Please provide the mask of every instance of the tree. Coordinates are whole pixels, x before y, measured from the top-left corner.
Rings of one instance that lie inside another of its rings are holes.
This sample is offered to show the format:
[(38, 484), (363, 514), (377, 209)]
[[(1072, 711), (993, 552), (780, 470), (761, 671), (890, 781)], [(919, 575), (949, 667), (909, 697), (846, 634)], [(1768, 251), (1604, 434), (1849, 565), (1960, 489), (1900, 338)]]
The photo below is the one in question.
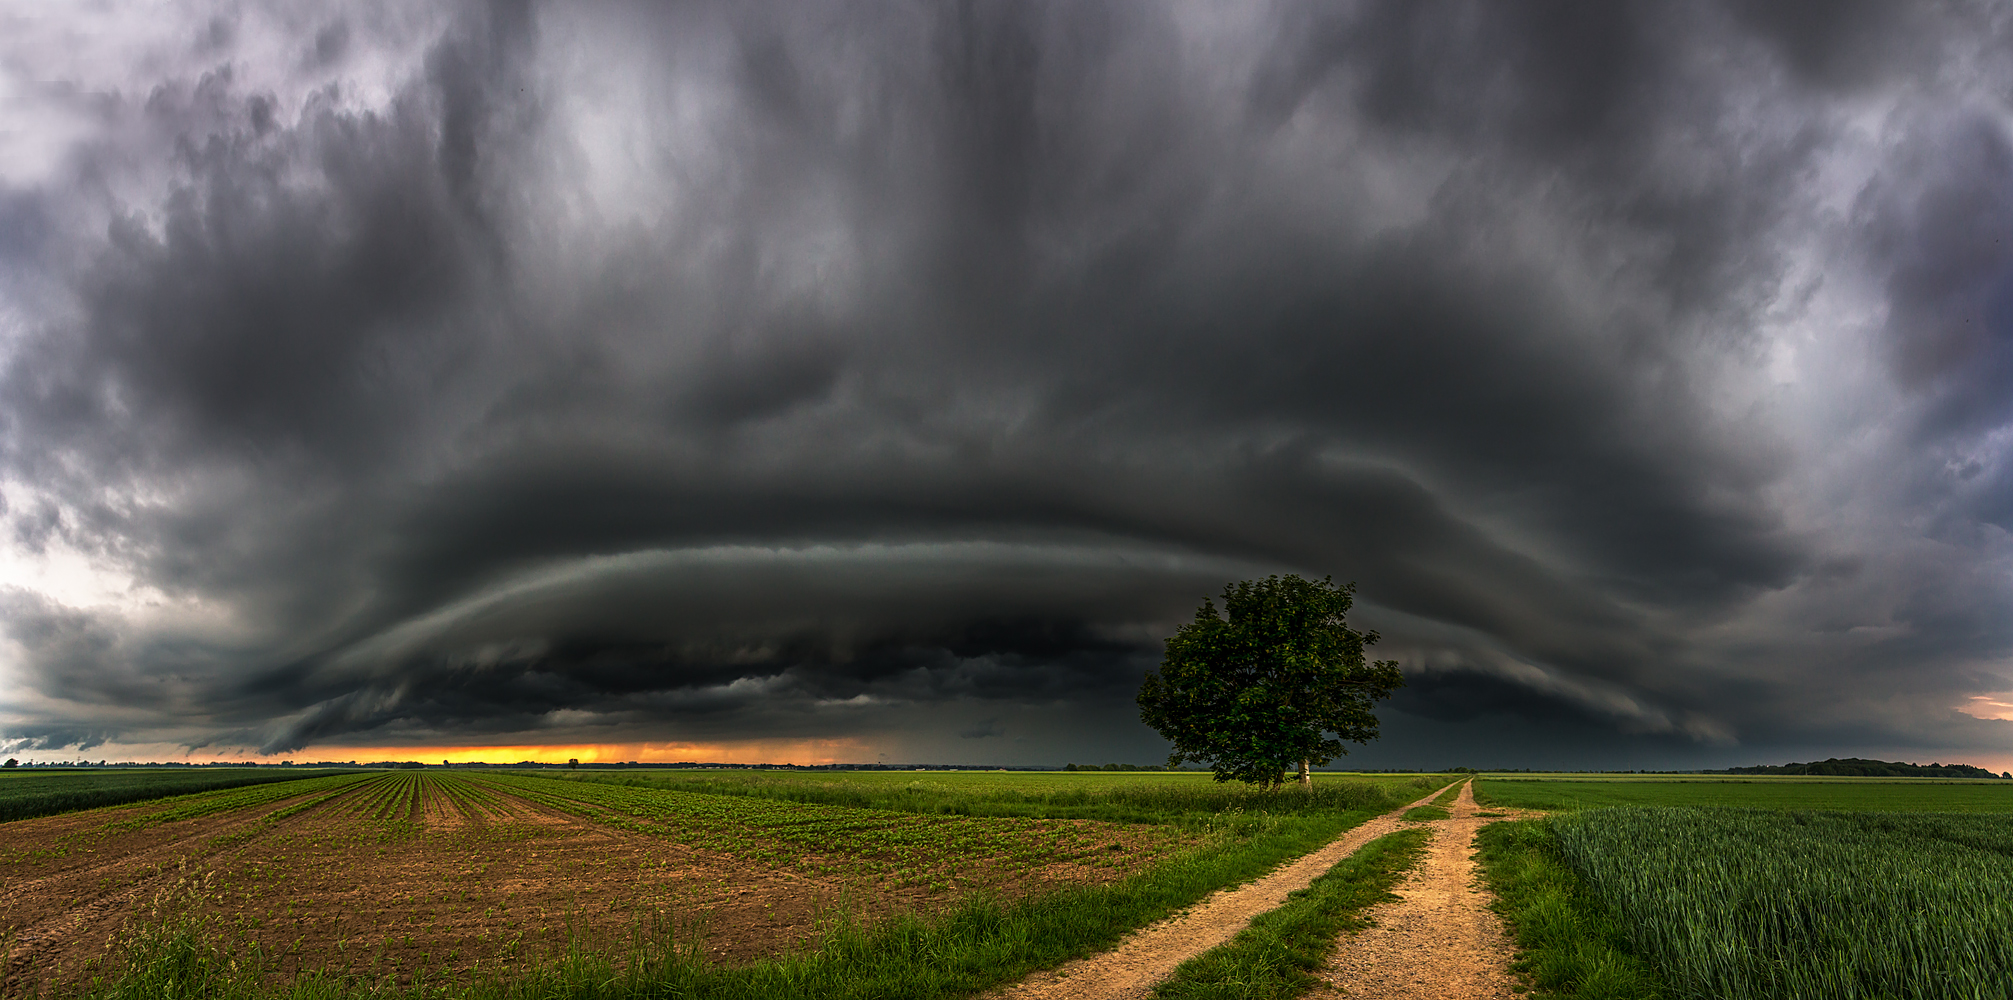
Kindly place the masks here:
[(1404, 684), (1396, 661), (1366, 662), (1364, 650), (1379, 640), (1377, 633), (1352, 630), (1344, 620), (1353, 603), (1355, 584), (1334, 585), (1329, 577), (1317, 582), (1288, 575), (1226, 585), (1223, 616), (1209, 599), (1168, 641), (1160, 672), (1147, 674), (1138, 696), (1143, 720), (1174, 745), (1169, 767), (1191, 760), (1209, 765), (1218, 781), (1239, 780), (1276, 789), (1287, 770), (1297, 764), (1302, 786), (1311, 789), (1310, 764), (1323, 764), (1347, 751), (1342, 741), (1368, 742), (1380, 733), (1371, 705)]
[(5, 761), (4, 765), (0, 765), (0, 767), (9, 768), (15, 768), (19, 766), (18, 760), (14, 758), (10, 758)]

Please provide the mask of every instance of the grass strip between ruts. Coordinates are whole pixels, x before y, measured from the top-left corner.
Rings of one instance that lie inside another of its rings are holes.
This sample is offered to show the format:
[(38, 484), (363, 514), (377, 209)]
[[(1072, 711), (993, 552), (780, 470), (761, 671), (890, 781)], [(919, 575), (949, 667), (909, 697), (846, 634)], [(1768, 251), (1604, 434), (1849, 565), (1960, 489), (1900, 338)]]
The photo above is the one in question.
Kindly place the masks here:
[(1229, 942), (1183, 963), (1169, 980), (1157, 987), (1153, 996), (1162, 1000), (1279, 1000), (1300, 996), (1319, 982), (1311, 973), (1321, 967), (1337, 946), (1338, 936), (1369, 925), (1361, 912), (1378, 903), (1398, 898), (1389, 891), (1417, 862), (1430, 835), (1425, 829), (1400, 831), (1372, 841), (1316, 879), (1309, 887), (1292, 893), (1284, 906), (1260, 916)]
[(1111, 885), (1070, 887), (1014, 903), (974, 898), (932, 917), (903, 916), (864, 925), (841, 919), (829, 925), (818, 948), (737, 968), (710, 964), (685, 940), (654, 933), (626, 954), (578, 953), (549, 966), (514, 973), (507, 980), (431, 978), (418, 983), (310, 973), (279, 982), (267, 977), (256, 954), (245, 954), (201, 920), (175, 918), (130, 936), (125, 969), (82, 989), (58, 988), (43, 995), (103, 998), (201, 998), (205, 1000), (347, 1000), (434, 997), (500, 1000), (563, 998), (732, 998), (736, 1000), (965, 997), (1018, 980), (1033, 971), (1109, 948), (1129, 932), (1202, 899), (1217, 888), (1243, 882), (1320, 846), (1376, 814), (1360, 811), (1322, 816), (1243, 816), (1235, 820), (1243, 829), (1210, 846), (1162, 861), (1136, 876)]
[(1464, 782), (1458, 779), (1437, 795), (1430, 804), (1410, 808), (1401, 816), (1404, 820), (1412, 822), (1428, 822), (1448, 819), (1451, 815), (1447, 808), (1458, 796)]
[(1431, 806), (1443, 807), (1450, 806), (1456, 799), (1466, 781), (1458, 780), (1448, 786), (1438, 795), (1433, 799)]
[(1497, 898), (1495, 907), (1509, 926), (1519, 950), (1513, 966), (1534, 988), (1533, 997), (1555, 997), (1567, 1000), (1651, 1000), (1669, 995), (1665, 984), (1647, 963), (1630, 952), (1626, 931), (1565, 861), (1556, 838), (1546, 820), (1505, 821), (1485, 826), (1478, 833), (1479, 862), (1488, 885)]

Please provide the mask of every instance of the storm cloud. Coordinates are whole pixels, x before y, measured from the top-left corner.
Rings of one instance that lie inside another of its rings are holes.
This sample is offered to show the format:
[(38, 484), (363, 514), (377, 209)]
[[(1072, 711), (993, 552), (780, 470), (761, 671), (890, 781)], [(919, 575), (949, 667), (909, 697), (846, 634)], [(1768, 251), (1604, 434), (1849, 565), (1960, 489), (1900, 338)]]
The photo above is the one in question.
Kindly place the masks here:
[(1683, 766), (1805, 750), (2008, 761), (2013, 671), (2013, 70), (2007, 13), (1988, 5), (1543, 3), (394, 5), (183, 5), (99, 20), (29, 4), (3, 16), (0, 151), (0, 739), (21, 750), (157, 745), (315, 757), (315, 747), (843, 740), (917, 758), (1029, 763), (1158, 757), (1130, 702), (1162, 639), (1227, 581), (1286, 571), (1359, 583), (1356, 618), (1412, 678), (1363, 763)]

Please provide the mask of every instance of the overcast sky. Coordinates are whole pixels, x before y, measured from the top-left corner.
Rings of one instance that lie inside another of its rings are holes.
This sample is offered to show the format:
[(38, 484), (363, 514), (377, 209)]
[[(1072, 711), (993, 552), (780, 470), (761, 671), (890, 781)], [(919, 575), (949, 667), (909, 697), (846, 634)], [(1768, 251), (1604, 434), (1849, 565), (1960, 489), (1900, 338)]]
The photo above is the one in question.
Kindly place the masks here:
[(1410, 681), (1383, 712), (1387, 737), (1344, 761), (1367, 766), (1688, 767), (1853, 755), (2013, 766), (2013, 10), (1994, 5), (1861, 3), (937, 3), (777, 4), (17, 3), (0, 21), (0, 750), (38, 759), (266, 754), (304, 759), (489, 747), (700, 759), (1049, 763), (1163, 758), (1131, 700), (1166, 635), (1228, 581), (1286, 571), (1360, 584), (1356, 614)]

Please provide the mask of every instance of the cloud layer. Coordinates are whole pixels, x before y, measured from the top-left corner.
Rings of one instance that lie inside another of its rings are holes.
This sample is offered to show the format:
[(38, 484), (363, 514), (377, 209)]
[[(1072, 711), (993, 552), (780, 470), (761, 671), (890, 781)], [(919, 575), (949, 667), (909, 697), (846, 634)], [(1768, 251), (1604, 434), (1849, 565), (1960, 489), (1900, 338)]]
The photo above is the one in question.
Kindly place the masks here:
[(2004, 756), (2008, 725), (1980, 708), (2012, 690), (2013, 164), (2005, 13), (1992, 8), (1782, 4), (762, 5), (383, 5), (207, 6), (96, 25), (30, 4), (4, 16), (0, 214), (0, 482), (6, 547), (0, 731), (21, 748), (157, 743), (309, 754), (319, 745), (857, 738), (921, 756), (1016, 763), (1157, 755), (1129, 702), (1162, 637), (1227, 580), (1286, 571), (1348, 579), (1414, 684), (1391, 706), (1393, 745), (1417, 757), (1425, 734), (1496, 762), (1683, 764), (1807, 747)]

